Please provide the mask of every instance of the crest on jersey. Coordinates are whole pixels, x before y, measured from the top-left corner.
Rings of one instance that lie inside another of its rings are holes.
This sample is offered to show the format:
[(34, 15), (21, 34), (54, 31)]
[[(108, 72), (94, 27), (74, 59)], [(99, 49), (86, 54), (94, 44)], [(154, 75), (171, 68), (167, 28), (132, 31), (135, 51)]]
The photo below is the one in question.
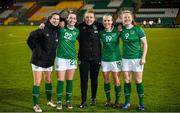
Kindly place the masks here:
[(93, 25), (93, 29), (96, 30), (97, 30), (97, 26), (95, 25)]
[(83, 29), (86, 29), (86, 26), (83, 26)]
[(47, 34), (46, 33), (46, 37), (49, 37), (51, 35)]
[(113, 33), (112, 36), (115, 37), (116, 35), (116, 33)]
[(72, 34), (75, 35), (76, 35), (76, 32), (74, 30)]

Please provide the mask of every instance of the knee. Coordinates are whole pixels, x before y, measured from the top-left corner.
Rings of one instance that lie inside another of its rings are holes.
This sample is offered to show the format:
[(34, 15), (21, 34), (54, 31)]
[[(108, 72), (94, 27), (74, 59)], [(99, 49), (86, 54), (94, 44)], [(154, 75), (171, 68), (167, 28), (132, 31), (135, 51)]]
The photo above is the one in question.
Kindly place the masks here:
[(105, 83), (110, 83), (110, 79), (107, 77), (105, 77), (104, 80)]
[(46, 76), (45, 79), (46, 84), (47, 83), (51, 83), (51, 76)]
[(34, 83), (35, 86), (40, 86), (41, 81), (39, 80), (35, 80)]
[(118, 86), (120, 85), (120, 81), (119, 80), (115, 80), (114, 83), (117, 87)]
[(142, 83), (142, 79), (138, 78), (136, 78), (136, 82), (137, 84)]
[(126, 77), (125, 79), (125, 83), (130, 83), (131, 81), (129, 77)]
[(46, 84), (47, 83), (51, 83), (51, 79), (45, 79)]

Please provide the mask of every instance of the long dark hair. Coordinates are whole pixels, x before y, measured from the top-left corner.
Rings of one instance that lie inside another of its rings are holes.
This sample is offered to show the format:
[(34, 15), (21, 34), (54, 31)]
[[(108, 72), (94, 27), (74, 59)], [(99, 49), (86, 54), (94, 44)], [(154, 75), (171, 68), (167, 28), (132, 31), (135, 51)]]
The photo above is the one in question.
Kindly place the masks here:
[(50, 20), (54, 15), (58, 15), (60, 18), (60, 14), (58, 13), (53, 13), (48, 17), (48, 21), (50, 21)]

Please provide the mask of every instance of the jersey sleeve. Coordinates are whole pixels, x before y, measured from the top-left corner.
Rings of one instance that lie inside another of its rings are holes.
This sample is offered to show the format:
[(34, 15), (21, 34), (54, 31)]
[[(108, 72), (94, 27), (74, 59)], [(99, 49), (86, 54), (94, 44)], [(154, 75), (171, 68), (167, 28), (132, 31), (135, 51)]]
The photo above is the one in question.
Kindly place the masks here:
[(138, 27), (138, 32), (139, 38), (147, 37), (146, 36), (146, 35), (144, 31), (141, 27)]

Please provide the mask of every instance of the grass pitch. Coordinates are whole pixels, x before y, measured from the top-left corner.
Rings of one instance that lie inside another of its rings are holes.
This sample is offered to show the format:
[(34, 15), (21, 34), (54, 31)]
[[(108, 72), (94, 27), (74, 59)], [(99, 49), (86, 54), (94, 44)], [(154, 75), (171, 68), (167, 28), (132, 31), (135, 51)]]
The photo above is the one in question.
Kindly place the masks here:
[[(147, 63), (145, 64), (144, 75), (143, 79), (145, 87), (145, 111), (150, 112), (176, 112), (180, 111), (180, 49), (180, 29), (166, 28), (147, 28), (145, 29), (147, 36), (148, 44), (148, 48)], [(31, 66), (29, 62), (31, 56), (31, 52), (26, 43), (26, 39), (31, 31), (37, 28), (36, 26), (32, 27), (28, 26), (0, 26), (0, 112), (32, 112), (32, 94), (31, 96), (33, 80)], [(134, 80), (132, 83), (131, 106), (130, 110), (123, 110), (119, 108), (105, 108), (104, 105), (105, 99), (106, 101), (105, 94), (103, 88), (103, 80), (102, 73), (100, 70), (99, 78), (99, 82), (97, 96), (97, 106), (89, 106), (90, 94), (90, 86), (88, 92), (88, 107), (84, 109), (79, 109), (78, 107), (80, 103), (80, 80), (79, 71), (77, 68), (75, 75), (73, 86), (73, 92), (72, 103), (75, 109), (67, 110), (64, 106), (63, 112), (115, 112), (133, 112), (137, 111), (138, 101)], [(44, 90), (44, 81), (42, 81), (41, 86), (40, 104), (44, 112), (57, 112), (57, 110), (46, 106), (46, 100)], [(53, 100), (56, 101), (56, 75), (53, 71), (52, 85), (53, 83)], [(122, 88), (120, 102), (122, 106), (124, 101), (123, 84), (123, 77), (121, 73), (121, 77)], [(114, 91), (113, 84), (111, 84), (111, 92), (112, 100), (114, 100)], [(64, 98), (65, 96), (65, 90), (64, 92)]]

